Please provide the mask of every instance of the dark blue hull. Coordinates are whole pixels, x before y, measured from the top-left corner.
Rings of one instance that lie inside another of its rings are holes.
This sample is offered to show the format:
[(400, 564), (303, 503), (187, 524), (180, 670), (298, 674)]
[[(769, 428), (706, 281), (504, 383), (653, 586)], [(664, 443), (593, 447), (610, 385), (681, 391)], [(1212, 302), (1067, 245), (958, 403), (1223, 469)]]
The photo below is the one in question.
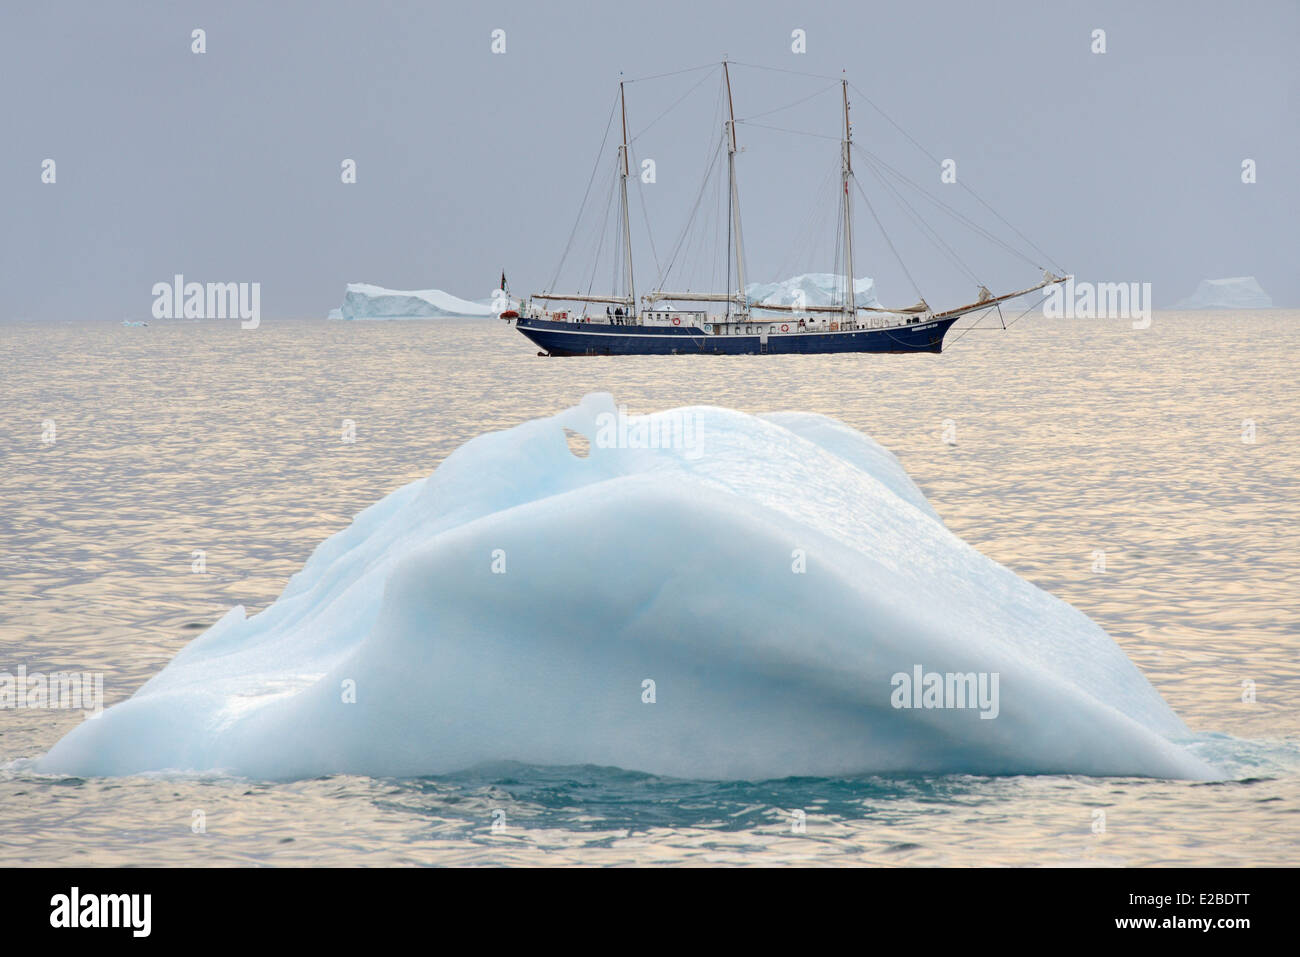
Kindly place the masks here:
[(515, 321), (518, 330), (549, 356), (603, 355), (720, 355), (941, 352), (944, 335), (957, 318), (937, 319), (910, 325), (831, 332), (806, 332), (783, 334), (716, 335), (691, 327), (639, 326), (613, 326), (602, 323), (576, 323), (521, 317)]

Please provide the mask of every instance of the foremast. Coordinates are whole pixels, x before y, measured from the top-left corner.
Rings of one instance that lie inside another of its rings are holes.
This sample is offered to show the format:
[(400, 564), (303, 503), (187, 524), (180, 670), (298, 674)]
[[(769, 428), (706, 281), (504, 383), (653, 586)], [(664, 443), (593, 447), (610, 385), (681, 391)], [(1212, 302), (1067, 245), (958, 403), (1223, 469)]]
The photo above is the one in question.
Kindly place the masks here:
[(853, 220), (850, 184), (853, 177), (851, 158), (852, 134), (849, 113), (849, 103), (847, 93), (847, 78), (842, 78), (842, 86), (844, 117), (844, 136), (842, 142), (842, 156), (841, 167), (844, 246), (846, 274), (844, 312), (847, 320), (852, 321), (856, 315), (856, 302), (854, 284), (853, 243)]

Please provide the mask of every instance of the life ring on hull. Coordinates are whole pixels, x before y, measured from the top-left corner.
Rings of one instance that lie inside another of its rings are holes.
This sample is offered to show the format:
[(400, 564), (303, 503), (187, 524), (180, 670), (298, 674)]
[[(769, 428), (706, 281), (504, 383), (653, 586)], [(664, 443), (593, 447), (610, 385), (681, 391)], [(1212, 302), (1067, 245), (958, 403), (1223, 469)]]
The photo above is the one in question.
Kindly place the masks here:
[(679, 317), (673, 317), (672, 320), (673, 325), (680, 325), (681, 321)]
[(788, 324), (782, 324), (781, 328), (781, 332), (785, 333), (789, 331), (789, 329)]

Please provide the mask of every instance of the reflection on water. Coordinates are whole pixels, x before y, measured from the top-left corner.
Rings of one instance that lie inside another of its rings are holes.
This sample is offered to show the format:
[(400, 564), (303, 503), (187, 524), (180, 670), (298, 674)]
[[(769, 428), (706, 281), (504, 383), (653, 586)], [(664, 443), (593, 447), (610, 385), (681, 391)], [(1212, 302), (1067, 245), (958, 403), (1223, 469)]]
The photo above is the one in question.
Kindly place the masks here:
[[(0, 325), (6, 368), (0, 379), (0, 669), (103, 671), (107, 704), (128, 696), (191, 638), (237, 602), (255, 611), (271, 603), (314, 546), (383, 494), (427, 473), (468, 437), (555, 411), (593, 390), (610, 391), (633, 412), (704, 402), (755, 412), (794, 408), (826, 413), (870, 434), (895, 452), (952, 530), (983, 552), (1078, 607), (1108, 630), (1194, 730), (1243, 780), (1211, 785), (1075, 777), (800, 780), (754, 784), (676, 782), (612, 769), (491, 767), (439, 780), (385, 781), (343, 777), (275, 785), (220, 779), (45, 780), (12, 768), (0, 775), (0, 863), (404, 863), (717, 861), (1018, 864), (1298, 863), (1300, 856), (1295, 748), (1276, 743), (1298, 738), (1300, 579), (1300, 388), (1293, 373), (1300, 313), (1253, 314), (1157, 314), (1150, 330), (1133, 330), (1128, 322), (1023, 320), (1007, 332), (972, 331), (941, 356), (541, 359), (515, 331), (494, 321), (384, 323), (270, 322), (246, 332), (235, 323), (175, 323), (133, 329), (103, 322)], [(64, 711), (0, 711), (0, 762), (40, 754), (81, 717)], [(207, 833), (193, 834), (193, 811), (202, 809)], [(1255, 702), (1243, 702), (1243, 682), (1253, 682)]]

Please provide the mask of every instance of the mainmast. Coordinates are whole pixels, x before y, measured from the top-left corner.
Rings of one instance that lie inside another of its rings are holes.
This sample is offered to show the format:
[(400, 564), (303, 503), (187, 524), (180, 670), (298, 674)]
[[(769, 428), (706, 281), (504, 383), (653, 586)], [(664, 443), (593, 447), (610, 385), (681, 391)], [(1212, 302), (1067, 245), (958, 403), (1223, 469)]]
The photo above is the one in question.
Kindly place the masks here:
[(629, 313), (634, 319), (637, 314), (637, 310), (634, 283), (627, 187), (627, 181), (629, 173), (627, 131), (624, 83), (620, 80), (620, 100), (622, 116), (622, 144), (620, 150), (621, 201), (626, 290), (630, 306)]
[(728, 62), (724, 59), (723, 63), (727, 94), (729, 117), (727, 124), (727, 134), (730, 208), (732, 227), (735, 239), (735, 253), (740, 302), (744, 313), (748, 313), (748, 304), (745, 290), (744, 259), (738, 191), (735, 172), (735, 157), (737, 150), (734, 111), (729, 74)]
[(849, 103), (847, 95), (847, 78), (842, 78), (842, 85), (844, 112), (844, 137), (842, 141), (842, 180), (846, 273), (846, 290), (845, 311), (850, 319), (856, 315), (856, 303), (854, 287), (853, 246), (852, 233), (853, 223), (850, 184), (852, 178), (851, 155), (851, 126), (849, 118)]

